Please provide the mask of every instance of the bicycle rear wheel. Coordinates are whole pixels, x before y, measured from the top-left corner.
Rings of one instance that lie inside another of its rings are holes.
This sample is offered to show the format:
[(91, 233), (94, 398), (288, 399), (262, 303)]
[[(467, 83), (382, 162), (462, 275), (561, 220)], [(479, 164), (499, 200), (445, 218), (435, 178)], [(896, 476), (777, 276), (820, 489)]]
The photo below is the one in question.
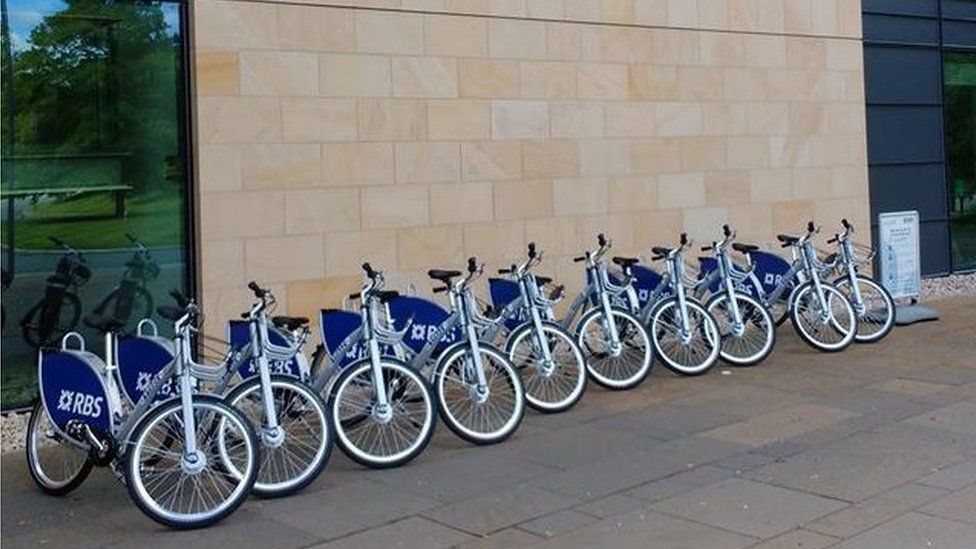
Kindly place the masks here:
[(41, 401), (33, 407), (28, 426), (26, 450), (29, 473), (34, 481), (41, 490), (50, 495), (62, 496), (72, 491), (82, 484), (89, 474), (93, 466), (88, 449), (84, 444), (65, 438), (51, 421)]
[(171, 400), (160, 405), (145, 416), (134, 430), (127, 445), (129, 449), (125, 456), (125, 475), (130, 497), (145, 514), (157, 522), (176, 529), (198, 528), (213, 524), (232, 514), (243, 502), (254, 485), (259, 465), (259, 444), (246, 417), (216, 397), (194, 395), (192, 405), (196, 426), (197, 453), (188, 455), (185, 446), (183, 413), (180, 399)]

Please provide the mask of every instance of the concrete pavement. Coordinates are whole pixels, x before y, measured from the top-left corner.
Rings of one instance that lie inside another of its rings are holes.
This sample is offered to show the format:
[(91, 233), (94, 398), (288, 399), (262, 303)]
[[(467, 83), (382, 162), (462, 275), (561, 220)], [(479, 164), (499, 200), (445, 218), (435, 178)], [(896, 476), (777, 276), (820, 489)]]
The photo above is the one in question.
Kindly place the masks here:
[(348, 547), (509, 547), (535, 545), (559, 547), (820, 548), (976, 547), (976, 299), (936, 303), (943, 321), (897, 329), (886, 341), (830, 355), (816, 353), (799, 342), (788, 324), (780, 328), (776, 350), (766, 363), (750, 369), (716, 368), (709, 376), (679, 379), (657, 364), (652, 377), (636, 390), (614, 394), (591, 385), (581, 404), (568, 413), (550, 416), (528, 414), (519, 432), (503, 445), (481, 448), (470, 447), (441, 429), (427, 452), (408, 467), (389, 471), (369, 471), (354, 465), (337, 448), (323, 477), (299, 495), (277, 500), (250, 500), (227, 521), (204, 531), (172, 532), (156, 525), (135, 510), (124, 489), (107, 471), (97, 471), (80, 489), (62, 500), (41, 495), (31, 484), (21, 454), (2, 457), (2, 540), (5, 548), (41, 546)]

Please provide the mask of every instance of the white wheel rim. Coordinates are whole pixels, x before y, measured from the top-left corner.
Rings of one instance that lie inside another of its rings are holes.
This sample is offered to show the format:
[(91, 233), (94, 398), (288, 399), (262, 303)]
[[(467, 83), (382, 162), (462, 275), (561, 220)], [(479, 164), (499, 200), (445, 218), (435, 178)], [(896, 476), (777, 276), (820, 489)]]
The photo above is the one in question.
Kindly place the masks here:
[[(677, 301), (672, 300), (659, 307), (655, 312), (652, 319), (651, 334), (655, 349), (667, 363), (682, 373), (695, 374), (705, 371), (713, 365), (719, 354), (720, 349), (717, 326), (705, 309), (696, 303), (690, 301), (686, 303), (689, 314), (689, 322), (692, 337), (687, 345), (680, 341), (680, 327), (673, 323), (665, 320), (664, 313), (670, 309), (677, 309)], [(708, 353), (701, 353), (701, 346), (693, 345), (697, 342), (702, 342), (701, 333), (703, 328), (706, 341), (703, 342)], [(705, 360), (695, 361), (690, 360), (696, 355), (703, 356)], [(698, 316), (698, 322), (691, 322), (694, 315)], [(676, 314), (672, 313), (672, 317), (677, 318)], [(681, 358), (688, 359), (679, 362)]]
[[(585, 387), (586, 376), (585, 361), (575, 341), (565, 333), (550, 326), (543, 325), (544, 336), (550, 343), (550, 352), (553, 356), (554, 370), (548, 377), (539, 374), (537, 363), (542, 359), (537, 351), (535, 330), (531, 329), (522, 331), (512, 343), (509, 355), (512, 362), (523, 371), (522, 380), (526, 399), (539, 408), (558, 409), (575, 400)], [(563, 345), (552, 344), (552, 339), (559, 339)], [(570, 387), (568, 391), (558, 389), (560, 385)], [(569, 381), (569, 383), (558, 383), (561, 381)]]
[[(716, 321), (721, 340), (721, 355), (723, 359), (733, 363), (751, 363), (766, 355), (773, 345), (775, 324), (770, 314), (755, 300), (747, 296), (736, 294), (736, 299), (739, 303), (740, 314), (745, 325), (745, 330), (742, 335), (737, 336), (731, 332), (731, 318), (726, 318), (729, 314), (726, 307), (719, 307), (729, 301), (726, 295), (709, 303), (708, 311)], [(749, 354), (744, 354), (747, 344), (759, 342), (758, 347), (753, 345), (754, 351)], [(756, 326), (756, 320), (761, 320), (762, 326)], [(749, 330), (750, 326), (759, 329), (755, 330)], [(748, 305), (743, 307), (742, 302)]]
[[(859, 277), (857, 279), (865, 311), (858, 314), (858, 322), (856, 339), (860, 341), (873, 341), (886, 333), (894, 321), (894, 307), (887, 293), (882, 290), (877, 283), (872, 280)], [(849, 280), (845, 278), (837, 282), (837, 288), (851, 299), (853, 293), (849, 286)], [(876, 321), (883, 317), (882, 322)]]
[[(605, 317), (602, 313), (589, 316), (579, 328), (578, 337), (580, 348), (586, 351), (586, 363), (588, 372), (601, 383), (611, 387), (625, 387), (644, 377), (651, 364), (651, 342), (646, 332), (637, 320), (616, 310), (612, 310), (611, 314), (614, 318), (618, 332), (631, 335), (632, 344), (626, 345), (620, 356), (614, 357), (604, 351), (605, 356), (598, 360), (594, 358), (597, 353), (590, 351), (596, 349), (601, 352), (607, 345), (605, 330), (601, 327), (602, 322), (596, 325), (593, 337), (589, 336), (590, 327)], [(623, 324), (630, 324), (631, 328), (624, 330), (620, 329)], [(630, 365), (637, 364), (637, 369)]]
[[(823, 284), (821, 286), (826, 298), (827, 305), (830, 309), (830, 316), (827, 322), (822, 322), (819, 303), (819, 299), (814, 294), (812, 285), (808, 285), (797, 292), (791, 305), (791, 309), (795, 326), (803, 333), (806, 338), (820, 348), (830, 351), (842, 349), (852, 341), (856, 333), (856, 316), (849, 302), (840, 291), (831, 285)], [(844, 337), (831, 341), (821, 335), (827, 336), (831, 332), (841, 332)], [(838, 312), (843, 313), (839, 318)], [(806, 306), (807, 302), (813, 306)]]
[[(68, 440), (63, 441), (56, 439), (57, 431), (50, 419), (43, 405), (35, 408), (34, 414), (41, 414), (32, 420), (32, 428), (29, 434), (30, 455), (31, 467), (41, 483), (49, 489), (56, 490), (68, 485), (81, 471), (87, 460), (88, 450)], [(70, 468), (67, 463), (67, 457), (61, 460), (61, 469), (64, 474), (63, 480), (56, 480), (48, 473), (53, 473), (50, 467), (43, 465), (43, 454), (47, 452), (45, 447), (65, 452), (67, 456), (77, 459), (77, 468)], [(39, 438), (51, 436), (46, 440)]]
[[(145, 482), (142, 456), (149, 434), (166, 419), (183, 416), (181, 408), (177, 405), (158, 415), (140, 431), (130, 451), (135, 453), (130, 460), (130, 478), (141, 502), (156, 515), (174, 523), (187, 523), (206, 520), (219, 515), (239, 502), (246, 494), (250, 487), (243, 479), (250, 478), (253, 468), (257, 466), (255, 458), (256, 454), (252, 438), (245, 435), (249, 427), (234, 416), (212, 403), (198, 401), (193, 403), (195, 415), (203, 409), (209, 409), (222, 417), (216, 430), (226, 437), (227, 429), (234, 429), (241, 434), (238, 438), (243, 446), (241, 455), (246, 456), (243, 476), (217, 474), (210, 472), (208, 478), (216, 486), (217, 481), (233, 476), (237, 484), (222, 497), (216, 507), (194, 512), (176, 512), (159, 503), (161, 499), (175, 503), (182, 501), (186, 490), (187, 476), (182, 475), (178, 485), (171, 488), (162, 487), (164, 480), (172, 480), (171, 475), (178, 475), (179, 461), (183, 452), (155, 450), (157, 461), (151, 465), (146, 464), (145, 468), (162, 469), (163, 473), (151, 486)], [(208, 456), (208, 467), (224, 459), (216, 454)], [(205, 441), (198, 440), (200, 452), (207, 452)], [(226, 444), (215, 443), (221, 453), (227, 450)], [(202, 476), (192, 475), (195, 485), (192, 489), (198, 489), (200, 484), (196, 480)], [(179, 431), (179, 439), (172, 442), (183, 446), (182, 431)], [(158, 467), (161, 462), (171, 464), (168, 468)], [(195, 499), (194, 493), (186, 495), (192, 503)], [(205, 505), (204, 497), (200, 496), (201, 504)], [(202, 430), (204, 426), (198, 425), (198, 429)], [(242, 467), (235, 467), (239, 472)], [(151, 490), (157, 495), (150, 494)]]
[[(466, 348), (461, 348), (450, 356), (438, 370), (436, 378), (437, 398), (447, 419), (456, 428), (470, 438), (487, 441), (504, 437), (517, 427), (520, 422), (525, 395), (517, 373), (506, 357), (487, 348), (480, 346), (489, 393), (487, 400), (480, 404), (475, 403), (471, 393), (473, 381), (461, 372), (461, 377), (455, 375), (449, 376), (447, 372), (466, 369), (465, 357), (468, 353)], [(490, 420), (494, 417), (502, 419), (502, 424), (494, 428), (489, 427)], [(485, 426), (485, 430), (477, 430), (468, 426), (472, 423)], [(459, 414), (459, 410), (466, 410), (468, 413)], [(451, 399), (448, 395), (456, 395)]]
[[(319, 469), (319, 465), (325, 457), (330, 435), (330, 429), (325, 409), (310, 390), (298, 383), (278, 379), (271, 382), (272, 389), (275, 394), (275, 408), (280, 428), (284, 429), (284, 440), (280, 446), (272, 447), (262, 441), (261, 461), (255, 486), (259, 490), (277, 491), (288, 490), (303, 483)], [(231, 404), (248, 418), (256, 432), (260, 433), (264, 413), (261, 384), (254, 384), (248, 390), (240, 392)], [(283, 410), (280, 406), (284, 389), (296, 394), (289, 399), (289, 407)], [(225, 463), (234, 475), (241, 474), (231, 463)], [(255, 398), (253, 407), (244, 402), (247, 398)], [(295, 416), (292, 411), (301, 412), (302, 416)], [(301, 430), (308, 430), (312, 434), (303, 434)], [(295, 404), (300, 398), (302, 402), (300, 407)], [(220, 441), (223, 446), (225, 437), (221, 436)], [(276, 475), (277, 479), (268, 478)]]
[[(378, 455), (362, 449), (358, 443), (353, 441), (342, 422), (345, 416), (342, 412), (344, 396), (351, 388), (352, 383), (366, 373), (371, 376), (372, 365), (365, 362), (343, 378), (342, 383), (336, 387), (333, 400), (332, 413), (337, 438), (345, 449), (364, 461), (382, 465), (396, 462), (409, 456), (425, 443), (433, 422), (433, 404), (429, 392), (423, 389), (423, 380), (414, 372), (408, 368), (399, 364), (384, 361), (381, 368), (393, 370), (413, 383), (422, 399), (421, 427), (409, 444), (395, 452), (384, 455)], [(404, 415), (416, 416), (403, 408), (394, 409), (394, 418), (390, 423), (404, 420)], [(368, 415), (361, 421), (371, 423), (374, 428), (379, 429), (378, 424), (364, 409), (357, 413)], [(369, 406), (371, 402), (364, 402), (359, 398), (359, 404)]]

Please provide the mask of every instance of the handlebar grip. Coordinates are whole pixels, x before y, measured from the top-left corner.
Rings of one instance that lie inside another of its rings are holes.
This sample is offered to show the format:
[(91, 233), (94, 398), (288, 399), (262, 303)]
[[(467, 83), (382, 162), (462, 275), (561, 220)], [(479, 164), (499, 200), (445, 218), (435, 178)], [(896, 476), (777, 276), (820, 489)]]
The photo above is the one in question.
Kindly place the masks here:
[(815, 225), (814, 221), (810, 220), (812, 221), (808, 221), (807, 227), (807, 231), (812, 234), (815, 230)]
[(781, 248), (787, 248), (791, 246), (793, 244), (789, 242), (785, 242), (781, 244)]
[(262, 298), (266, 296), (267, 291), (259, 287), (255, 281), (248, 282), (248, 288), (251, 289), (254, 294), (257, 298)]
[(724, 236), (728, 237), (731, 236), (731, 230), (728, 224), (724, 224), (723, 227), (723, 232)]
[(368, 262), (364, 262), (362, 265), (362, 269), (369, 278), (375, 278), (376, 274), (376, 273)]
[(512, 269), (498, 269), (497, 273), (500, 274), (504, 275), (506, 274), (510, 274), (513, 272)]
[(251, 289), (254, 294), (257, 298), (263, 298), (267, 295), (268, 291), (264, 289), (257, 285), (256, 281), (250, 281), (247, 288)]
[(838, 237), (836, 236), (832, 238), (827, 240), (827, 243), (830, 244), (836, 243), (838, 241)]
[(348, 299), (353, 300), (359, 300), (361, 297), (362, 296), (358, 293), (351, 293), (353, 294), (349, 294)]
[(701, 251), (705, 252), (713, 249), (713, 246), (703, 246), (702, 248), (701, 246)]
[(467, 269), (469, 273), (473, 273), (477, 271), (478, 267), (476, 257), (469, 257), (467, 264)]
[(585, 260), (586, 259), (585, 256), (574, 257), (573, 260), (575, 262), (581, 262)]
[(652, 257), (651, 255), (651, 260), (654, 261), (661, 260), (665, 258), (667, 256), (663, 255), (653, 255)]
[(606, 245), (607, 241), (606, 237), (603, 233), (599, 233), (597, 238), (598, 242), (598, 243), (601, 247)]
[(445, 287), (436, 287), (431, 291), (434, 293), (442, 293), (448, 291), (448, 287), (444, 286)]
[(536, 250), (536, 243), (531, 241), (528, 245), (528, 256), (531, 260), (535, 258), (537, 253)]
[(845, 218), (844, 217), (841, 221), (842, 225), (845, 229), (851, 229), (852, 227), (851, 223)]
[(688, 242), (688, 238), (687, 233), (683, 232), (682, 232), (680, 236), (680, 241), (681, 245), (686, 245)]

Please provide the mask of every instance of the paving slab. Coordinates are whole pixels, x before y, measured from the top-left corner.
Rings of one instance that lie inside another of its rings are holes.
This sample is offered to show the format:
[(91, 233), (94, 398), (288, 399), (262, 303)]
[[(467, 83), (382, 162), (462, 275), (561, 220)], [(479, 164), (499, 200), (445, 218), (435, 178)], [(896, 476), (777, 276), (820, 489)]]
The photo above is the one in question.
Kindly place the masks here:
[(509, 528), (485, 536), (479, 537), (469, 542), (460, 545), (459, 548), (468, 549), (507, 549), (532, 546), (543, 541), (545, 539), (517, 528)]
[(905, 548), (972, 549), (976, 537), (976, 525), (969, 524), (916, 513), (909, 513), (834, 546), (838, 549), (882, 549)]
[(976, 524), (976, 485), (972, 485), (957, 492), (948, 495), (922, 508), (920, 511), (924, 513), (965, 522)]
[(976, 436), (976, 402), (965, 401), (931, 411), (906, 421), (912, 424), (929, 427), (935, 427)]
[(542, 537), (549, 538), (556, 536), (560, 536), (588, 525), (597, 522), (598, 518), (574, 509), (566, 509), (519, 524), (519, 528)]
[(853, 502), (858, 502), (929, 474), (934, 470), (965, 460), (969, 453), (968, 444), (958, 444), (945, 440), (935, 430), (905, 425), (899, 425), (871, 431), (796, 455), (780, 462), (775, 462), (747, 473), (749, 477), (759, 481)]
[(723, 388), (719, 388), (705, 392), (701, 392), (674, 402), (674, 404), (707, 409), (743, 417), (752, 417), (778, 409), (796, 405), (811, 401), (812, 397), (799, 393), (750, 384)]
[(577, 530), (566, 536), (553, 538), (539, 546), (555, 548), (582, 548), (591, 549), (597, 547), (632, 548), (693, 549), (730, 549), (747, 547), (757, 542), (755, 538), (647, 510), (638, 510), (609, 518)]
[(840, 538), (849, 538), (921, 506), (946, 494), (946, 490), (917, 484), (909, 484), (894, 489), (821, 518), (805, 525), (806, 529)]
[(660, 441), (588, 424), (584, 424), (531, 438), (522, 439), (506, 445), (505, 454), (529, 462), (561, 468), (566, 468), (611, 457), (629, 455), (645, 452)]
[(833, 537), (801, 529), (797, 529), (783, 534), (750, 547), (750, 549), (822, 549), (833, 545), (837, 543), (838, 539)]
[(958, 490), (971, 484), (976, 483), (976, 460), (970, 460), (946, 467), (930, 475), (919, 480), (920, 484), (951, 490)]
[(762, 446), (776, 441), (794, 437), (854, 417), (855, 413), (835, 408), (813, 404), (802, 404), (760, 415), (742, 422), (735, 423), (707, 431), (701, 435), (753, 447)]
[(647, 505), (646, 501), (622, 494), (611, 494), (611, 495), (585, 503), (575, 508), (578, 511), (601, 519), (620, 514), (636, 509), (641, 508)]
[(868, 386), (869, 389), (895, 393), (916, 397), (923, 396), (928, 396), (950, 388), (950, 385), (927, 382), (911, 379), (896, 378), (879, 382)]
[(473, 534), (483, 535), (564, 509), (572, 507), (579, 503), (578, 499), (531, 486), (522, 485), (428, 510), (423, 515), (436, 521)]
[(651, 508), (658, 511), (760, 538), (769, 538), (794, 529), (808, 522), (845, 507), (845, 503), (788, 489), (768, 485), (740, 478), (733, 478), (686, 492), (655, 504)]
[(356, 482), (342, 485), (330, 490), (307, 494), (303, 493), (269, 502), (262, 506), (259, 513), (316, 535), (322, 540), (329, 540), (394, 521), (440, 505), (440, 502), (365, 479)]
[(734, 473), (726, 469), (710, 466), (703, 466), (680, 472), (662, 479), (647, 483), (627, 491), (627, 495), (640, 499), (646, 502), (657, 502), (671, 497), (675, 495), (687, 492), (695, 488), (715, 483), (733, 477)]
[(314, 546), (318, 549), (357, 549), (373, 547), (421, 547), (433, 549), (451, 547), (474, 540), (473, 536), (449, 527), (418, 517), (411, 517), (402, 520), (322, 544)]
[(670, 440), (686, 437), (719, 426), (739, 421), (742, 417), (734, 414), (675, 403), (666, 403), (638, 411), (630, 412), (602, 419), (591, 424), (597, 428), (623, 432), (629, 435), (661, 440)]

